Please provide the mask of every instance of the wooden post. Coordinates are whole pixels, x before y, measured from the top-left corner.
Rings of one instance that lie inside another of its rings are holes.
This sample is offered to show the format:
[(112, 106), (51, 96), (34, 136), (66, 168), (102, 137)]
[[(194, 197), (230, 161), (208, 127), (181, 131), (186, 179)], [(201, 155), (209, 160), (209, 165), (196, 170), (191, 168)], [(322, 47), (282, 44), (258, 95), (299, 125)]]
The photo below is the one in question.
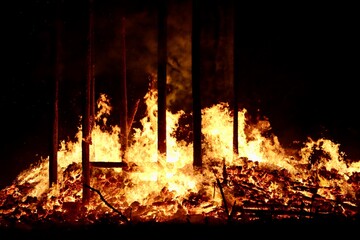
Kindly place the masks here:
[[(89, 99), (90, 109), (89, 122), (90, 126), (89, 127), (90, 131), (89, 133), (90, 141), (91, 139), (90, 144), (94, 146), (94, 142), (92, 140), (92, 129), (94, 128), (95, 122), (96, 109), (95, 90), (95, 61), (94, 54), (95, 56), (94, 49), (95, 51), (94, 36), (94, 0), (91, 0), (90, 6), (89, 17), (89, 38), (88, 42), (89, 46), (89, 63), (88, 67), (89, 75), (89, 81), (90, 101)], [(89, 161), (91, 161), (91, 158), (95, 158), (95, 152), (93, 151), (89, 157)], [(91, 164), (90, 167), (91, 169)]]
[(234, 50), (233, 59), (233, 72), (234, 70), (233, 77), (233, 112), (234, 116), (233, 117), (233, 151), (235, 155), (238, 155), (238, 92), (239, 86), (238, 88), (239, 74), (239, 66), (238, 66), (240, 61), (239, 58), (239, 45), (238, 41), (239, 41), (237, 26), (238, 23), (237, 18), (236, 10), (234, 1), (232, 1), (233, 6), (233, 10), (232, 14), (233, 18), (233, 34), (234, 38), (233, 43), (233, 52)]
[(121, 27), (121, 50), (122, 54), (121, 63), (121, 67), (122, 73), (120, 87), (120, 130), (120, 134), (121, 152), (122, 156), (121, 157), (123, 161), (126, 159), (126, 153), (128, 142), (128, 135), (127, 137), (128, 129), (128, 118), (127, 99), (126, 68), (126, 44), (125, 21), (125, 17), (122, 18)]
[(88, 68), (90, 81), (90, 121), (91, 127), (90, 125), (91, 130), (94, 127), (95, 123), (95, 116), (96, 112), (95, 107), (96, 109), (95, 90), (95, 64), (94, 51), (95, 47), (94, 42), (94, 14), (93, 12), (94, 6), (93, 0), (91, 0), (91, 4), (90, 8), (92, 9), (90, 11), (89, 22), (89, 64)]
[(85, 87), (85, 101), (83, 115), (82, 124), (82, 132), (83, 136), (82, 141), (82, 166), (83, 188), (83, 204), (87, 204), (90, 199), (90, 189), (85, 186), (90, 186), (90, 155), (91, 133), (91, 129), (92, 125), (91, 120), (91, 108), (93, 76), (93, 30), (93, 0), (89, 0), (89, 22), (88, 43), (88, 47), (87, 62), (88, 70)]
[(166, 94), (167, 62), (167, 5), (165, 0), (159, 0), (158, 3), (158, 79), (157, 83), (158, 89), (158, 151), (162, 154), (166, 154)]
[(192, 86), (193, 108), (193, 167), (202, 167), (202, 152), (201, 145), (202, 141), (201, 130), (201, 121), (202, 123), (201, 114), (201, 94), (200, 87), (201, 83), (200, 64), (200, 21), (199, 0), (193, 0), (192, 5)]
[(51, 153), (49, 157), (49, 187), (51, 187), (57, 183), (58, 179), (57, 169), (58, 165), (58, 143), (59, 145), (58, 138), (58, 124), (59, 115), (58, 111), (59, 93), (59, 83), (62, 78), (62, 56), (61, 58), (62, 50), (62, 30), (61, 5), (60, 1), (57, 1), (56, 10), (55, 28), (56, 34), (55, 38), (56, 44), (55, 49), (56, 47), (55, 72), (54, 95), (53, 123)]

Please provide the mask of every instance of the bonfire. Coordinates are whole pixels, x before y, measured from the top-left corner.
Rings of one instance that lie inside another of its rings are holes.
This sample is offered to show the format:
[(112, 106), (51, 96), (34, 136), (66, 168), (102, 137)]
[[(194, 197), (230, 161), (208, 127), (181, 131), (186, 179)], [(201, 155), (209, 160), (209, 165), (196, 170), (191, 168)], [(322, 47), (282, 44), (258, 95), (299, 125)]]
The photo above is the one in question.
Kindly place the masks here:
[[(120, 129), (117, 125), (111, 126), (107, 124), (112, 108), (107, 94), (101, 94), (97, 102), (97, 113), (91, 134), (90, 157), (98, 162), (124, 162), (123, 166), (115, 168), (102, 168), (92, 167), (90, 185), (83, 186), (81, 162), (82, 158), (82, 128), (80, 124), (74, 141), (61, 141), (58, 153), (58, 183), (49, 188), (49, 156), (45, 156), (18, 175), (12, 184), (0, 191), (0, 226), (11, 227), (21, 224), (31, 225), (50, 223), (77, 225), (104, 222), (120, 225), (143, 222), (168, 223), (212, 224), (262, 222), (270, 221), (316, 219), (333, 216), (337, 219), (358, 220), (360, 201), (360, 161), (345, 158), (346, 154), (339, 150), (339, 145), (328, 139), (309, 139), (298, 149), (286, 149), (282, 147), (277, 137), (271, 133), (271, 126), (268, 120), (259, 120), (255, 123), (249, 123), (246, 109), (238, 110), (238, 141), (239, 145), (238, 154), (234, 154), (232, 143), (233, 114), (227, 103), (220, 103), (208, 108), (202, 109), (203, 163), (201, 168), (193, 167), (193, 142), (178, 138), (180, 132), (189, 131), (189, 125), (178, 124), (181, 119), (187, 116), (182, 110), (176, 113), (166, 112), (167, 129), (167, 147), (166, 154), (159, 153), (157, 149), (157, 91), (152, 87), (143, 98), (147, 108), (145, 116), (139, 122), (142, 127), (131, 129), (126, 155), (126, 163), (122, 157), (121, 146), (119, 141)], [(91, 190), (88, 204), (82, 202), (84, 187)]]

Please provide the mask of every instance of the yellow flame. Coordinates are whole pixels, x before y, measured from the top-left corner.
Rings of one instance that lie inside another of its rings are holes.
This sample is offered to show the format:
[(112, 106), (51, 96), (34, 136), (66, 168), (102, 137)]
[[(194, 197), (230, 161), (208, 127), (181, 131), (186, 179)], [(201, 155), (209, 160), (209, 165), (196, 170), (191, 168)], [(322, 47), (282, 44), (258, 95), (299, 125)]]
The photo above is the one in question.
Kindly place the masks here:
[[(129, 137), (130, 143), (127, 149), (127, 160), (131, 170), (124, 170), (120, 168), (108, 169), (91, 169), (91, 186), (99, 190), (106, 199), (119, 209), (132, 212), (132, 216), (142, 219), (166, 219), (171, 216), (185, 215), (190, 213), (199, 214), (208, 214), (223, 207), (223, 200), (233, 202), (242, 200), (228, 189), (229, 185), (224, 185), (225, 197), (220, 194), (216, 181), (224, 170), (233, 166), (243, 166), (242, 170), (232, 178), (239, 178), (242, 172), (249, 174), (246, 178), (249, 184), (269, 192), (265, 200), (282, 198), (287, 202), (285, 191), (296, 191), (283, 183), (273, 182), (273, 174), (285, 172), (290, 181), (303, 184), (315, 184), (320, 188), (317, 193), (329, 199), (337, 198), (327, 187), (340, 188), (342, 194), (349, 196), (356, 202), (356, 193), (360, 185), (347, 181), (351, 175), (360, 171), (360, 162), (345, 162), (345, 155), (339, 151), (339, 145), (327, 139), (313, 140), (309, 138), (297, 156), (288, 155), (276, 136), (264, 135), (272, 128), (267, 120), (262, 120), (251, 126), (247, 123), (246, 108), (238, 111), (238, 155), (233, 154), (233, 121), (232, 114), (227, 103), (220, 103), (202, 110), (203, 158), (203, 169), (199, 171), (193, 168), (193, 144), (177, 140), (175, 132), (179, 127), (179, 119), (185, 114), (182, 110), (176, 113), (166, 112), (166, 141), (167, 147), (166, 154), (160, 154), (157, 150), (157, 92), (152, 88), (144, 97), (147, 108), (146, 116), (140, 120), (141, 128), (134, 128)], [(53, 210), (56, 206), (60, 207), (65, 202), (80, 202), (82, 195), (81, 175), (82, 147), (82, 130), (80, 126), (76, 135), (76, 141), (60, 142), (58, 154), (58, 171), (59, 181), (57, 185), (49, 189), (48, 184), (49, 157), (41, 159), (39, 163), (20, 173), (12, 185), (5, 189), (6, 193), (15, 196), (21, 194), (16, 186), (27, 184), (29, 189), (23, 199), (30, 196), (43, 199), (45, 209)], [(112, 108), (106, 94), (101, 94), (98, 103), (98, 109), (91, 135), (90, 155), (91, 161), (122, 162), (119, 137), (120, 129), (117, 125), (104, 128)], [(89, 211), (108, 212), (109, 210), (99, 198), (93, 196), (88, 207)], [(321, 175), (322, 168), (334, 173), (339, 177), (329, 178)], [(266, 169), (271, 173), (260, 176), (256, 172), (258, 167)], [(314, 151), (320, 151), (324, 153), (311, 163)], [(192, 203), (195, 192), (198, 198)], [(147, 206), (145, 211), (140, 206)], [(304, 165), (311, 167), (300, 167)]]

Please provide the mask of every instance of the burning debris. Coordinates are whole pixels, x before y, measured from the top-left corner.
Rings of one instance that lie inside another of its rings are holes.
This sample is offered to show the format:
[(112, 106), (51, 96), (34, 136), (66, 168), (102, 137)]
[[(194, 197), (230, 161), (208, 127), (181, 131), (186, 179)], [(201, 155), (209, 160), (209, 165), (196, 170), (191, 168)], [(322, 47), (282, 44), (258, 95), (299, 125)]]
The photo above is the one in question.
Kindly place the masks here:
[[(144, 98), (147, 108), (146, 116), (140, 120), (142, 128), (132, 128), (127, 154), (127, 162), (124, 167), (114, 168), (91, 168), (91, 180), (89, 186), (83, 186), (81, 162), (81, 150), (82, 134), (80, 125), (76, 142), (62, 142), (58, 154), (58, 183), (48, 188), (49, 157), (44, 158), (18, 175), (11, 185), (0, 191), (0, 226), (13, 227), (19, 224), (31, 226), (49, 223), (79, 225), (85, 225), (105, 222), (120, 225), (145, 222), (168, 223), (217, 224), (230, 223), (269, 222), (285, 220), (308, 220), (334, 217), (338, 219), (359, 221), (360, 199), (360, 162), (347, 159), (344, 153), (339, 152), (339, 145), (325, 139), (314, 140), (308, 139), (301, 149), (283, 149), (276, 136), (269, 134), (270, 126), (269, 121), (260, 121), (250, 126), (246, 118), (246, 110), (239, 111), (239, 153), (235, 156), (232, 150), (232, 114), (225, 102), (202, 110), (203, 154), (203, 165), (201, 169), (193, 168), (192, 143), (176, 139), (176, 132), (183, 127), (178, 123), (185, 113), (181, 112), (174, 113), (166, 112), (167, 122), (167, 150), (166, 155), (157, 152), (157, 92), (152, 88)], [(102, 94), (98, 101), (98, 113), (92, 133), (92, 140), (90, 156), (98, 162), (121, 162), (121, 147), (119, 141), (120, 128), (116, 126), (106, 126), (111, 107), (107, 96)], [(85, 206), (82, 201), (83, 187), (90, 189), (90, 201)]]

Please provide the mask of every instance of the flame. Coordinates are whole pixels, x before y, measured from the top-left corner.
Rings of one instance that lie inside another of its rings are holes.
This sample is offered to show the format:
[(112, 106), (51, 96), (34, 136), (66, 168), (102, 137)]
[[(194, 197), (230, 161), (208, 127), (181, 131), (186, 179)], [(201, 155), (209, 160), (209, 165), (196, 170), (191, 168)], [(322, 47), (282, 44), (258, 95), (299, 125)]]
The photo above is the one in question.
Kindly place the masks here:
[[(187, 126), (180, 126), (179, 121), (186, 113), (182, 111), (176, 113), (166, 112), (167, 129), (167, 154), (160, 154), (157, 150), (157, 91), (151, 88), (144, 97), (147, 108), (146, 116), (140, 120), (141, 128), (132, 129), (127, 150), (127, 159), (130, 169), (114, 168), (91, 168), (91, 187), (101, 193), (101, 198), (94, 192), (87, 206), (81, 205), (83, 187), (81, 166), (82, 152), (82, 130), (80, 126), (76, 135), (76, 141), (60, 142), (58, 154), (58, 184), (48, 188), (49, 157), (43, 158), (37, 163), (19, 174), (12, 184), (1, 191), (0, 200), (3, 207), (0, 209), (1, 223), (6, 223), (9, 214), (19, 222), (31, 212), (34, 219), (60, 218), (69, 221), (86, 221), (93, 222), (104, 216), (111, 216), (122, 224), (124, 217), (133, 221), (145, 221), (150, 220), (159, 222), (177, 219), (178, 221), (195, 220), (198, 215), (203, 219), (209, 217), (222, 220), (229, 217), (229, 210), (235, 213), (238, 207), (252, 209), (248, 203), (253, 201), (254, 190), (263, 203), (277, 202), (287, 207), (298, 199), (316, 198), (326, 199), (335, 209), (339, 200), (355, 207), (359, 202), (360, 187), (357, 180), (360, 169), (360, 162), (346, 160), (346, 155), (339, 151), (339, 145), (327, 139), (314, 140), (310, 138), (296, 154), (290, 154), (281, 145), (277, 137), (268, 133), (272, 129), (268, 120), (262, 120), (250, 126), (246, 118), (246, 108), (238, 111), (238, 155), (234, 154), (232, 144), (233, 118), (228, 103), (220, 103), (202, 110), (203, 158), (203, 166), (200, 171), (193, 168), (193, 144), (176, 138), (176, 131)], [(107, 121), (112, 109), (106, 94), (101, 94), (98, 103), (98, 109), (91, 135), (90, 156), (91, 160), (107, 162), (121, 162), (121, 149), (119, 138), (120, 130), (119, 126), (107, 126)], [(236, 212), (233, 216), (244, 220), (244, 215)], [(346, 215), (354, 215), (357, 211), (347, 211)], [(118, 211), (111, 211), (109, 204)], [(337, 199), (337, 203), (330, 202)]]

